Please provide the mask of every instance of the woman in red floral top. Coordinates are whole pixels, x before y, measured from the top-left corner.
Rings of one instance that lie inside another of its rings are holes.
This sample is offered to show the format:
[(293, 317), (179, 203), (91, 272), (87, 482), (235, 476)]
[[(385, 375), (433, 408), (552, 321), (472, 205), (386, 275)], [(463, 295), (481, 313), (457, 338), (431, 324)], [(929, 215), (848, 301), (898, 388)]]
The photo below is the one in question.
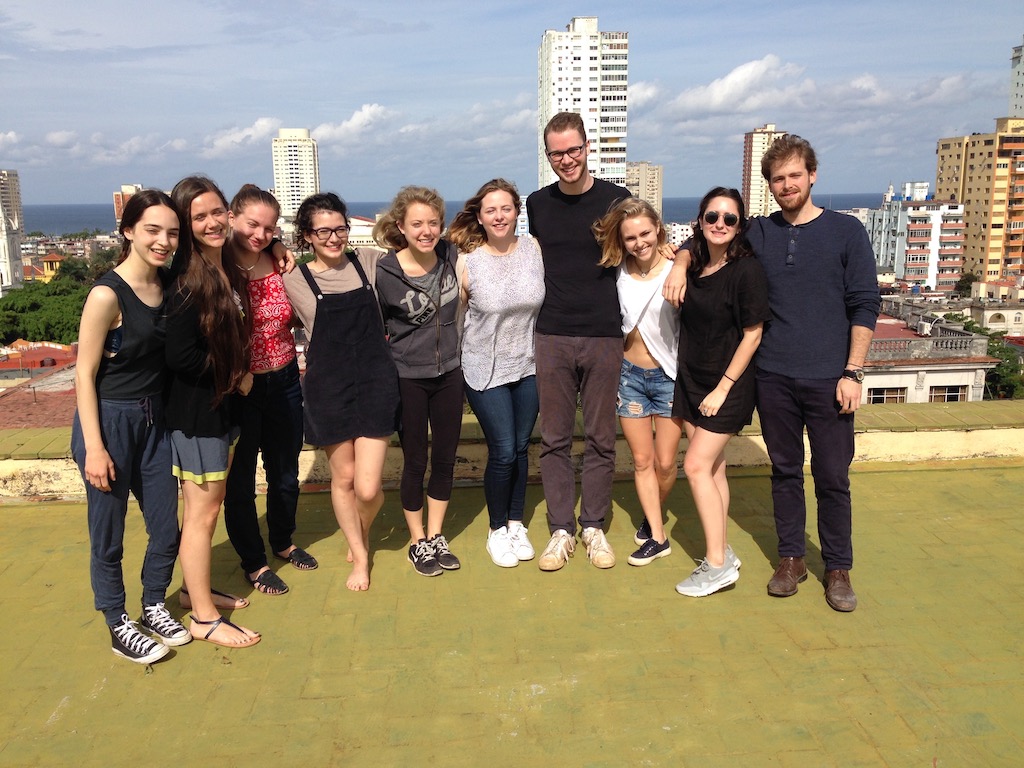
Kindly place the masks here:
[(247, 183), (232, 200), (230, 218), (234, 248), (239, 268), (246, 277), (252, 326), (249, 370), (254, 380), (248, 396), (238, 398), (241, 430), (228, 480), (225, 502), (225, 522), (229, 537), (240, 558), (242, 568), (253, 587), (264, 594), (279, 595), (289, 591), (285, 582), (269, 567), (265, 545), (260, 533), (255, 503), (255, 476), (257, 455), (261, 450), (267, 481), (266, 515), (270, 547), (276, 557), (301, 570), (313, 570), (318, 564), (315, 558), (292, 543), (298, 496), (298, 457), (303, 443), (302, 400), (294, 343), (291, 331), (292, 308), (286, 296), (283, 281), (266, 251), (276, 230), (280, 207), (273, 195)]

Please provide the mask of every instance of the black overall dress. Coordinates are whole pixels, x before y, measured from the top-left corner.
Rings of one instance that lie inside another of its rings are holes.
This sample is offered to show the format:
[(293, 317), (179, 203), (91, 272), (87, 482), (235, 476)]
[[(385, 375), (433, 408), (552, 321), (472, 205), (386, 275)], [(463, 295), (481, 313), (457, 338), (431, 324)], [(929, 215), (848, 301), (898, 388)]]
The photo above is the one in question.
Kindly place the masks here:
[(400, 400), (398, 374), (387, 343), (378, 305), (372, 286), (356, 256), (351, 251), (347, 255), (362, 280), (363, 288), (337, 294), (323, 295), (306, 263), (299, 267), (317, 300), (314, 324), (315, 330), (306, 351), (306, 370), (303, 381), (305, 443), (317, 446), (333, 445), (360, 437), (387, 437), (396, 432)]

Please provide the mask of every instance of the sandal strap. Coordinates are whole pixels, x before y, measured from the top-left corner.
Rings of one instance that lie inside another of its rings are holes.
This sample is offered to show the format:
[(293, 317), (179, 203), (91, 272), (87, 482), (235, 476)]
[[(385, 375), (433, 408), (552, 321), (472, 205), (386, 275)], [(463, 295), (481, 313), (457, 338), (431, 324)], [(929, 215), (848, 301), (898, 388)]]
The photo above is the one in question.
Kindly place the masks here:
[(254, 579), (249, 579), (251, 585), (259, 591), (265, 594), (285, 594), (289, 589), (287, 585), (277, 574), (270, 570), (266, 570)]
[(201, 625), (211, 626), (210, 630), (205, 634), (204, 639), (209, 639), (210, 637), (222, 623), (226, 623), (231, 626), (235, 626), (221, 616), (217, 620), (205, 621), (200, 620), (193, 614), (189, 614), (189, 618), (195, 623)]
[(284, 556), (277, 555), (278, 558), (289, 562), (297, 568), (308, 570), (315, 569), (318, 565), (317, 560), (309, 553), (299, 547), (295, 547), (288, 555)]

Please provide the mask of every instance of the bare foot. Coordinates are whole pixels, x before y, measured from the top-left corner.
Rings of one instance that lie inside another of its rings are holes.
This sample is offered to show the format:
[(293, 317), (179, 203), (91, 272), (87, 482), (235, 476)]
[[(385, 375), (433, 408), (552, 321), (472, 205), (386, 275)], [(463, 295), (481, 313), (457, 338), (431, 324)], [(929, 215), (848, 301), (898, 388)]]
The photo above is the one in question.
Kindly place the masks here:
[(222, 617), (206, 621), (202, 621), (190, 614), (191, 623), (188, 630), (195, 640), (203, 640), (218, 645), (228, 647), (246, 647), (257, 644), (261, 638), (260, 634), (247, 628), (236, 625)]
[(348, 563), (352, 563), (353, 561), (353, 556), (350, 548), (347, 552), (346, 558), (346, 562)]
[(370, 584), (369, 572), (367, 566), (353, 566), (353, 570), (346, 582), (347, 589), (354, 591), (368, 591)]

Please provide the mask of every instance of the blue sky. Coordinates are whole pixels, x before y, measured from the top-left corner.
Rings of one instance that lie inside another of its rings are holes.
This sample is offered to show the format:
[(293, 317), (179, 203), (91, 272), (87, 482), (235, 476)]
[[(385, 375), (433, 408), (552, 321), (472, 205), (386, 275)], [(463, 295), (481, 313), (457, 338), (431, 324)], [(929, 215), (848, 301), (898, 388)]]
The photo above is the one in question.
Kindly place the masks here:
[(573, 15), (597, 15), (602, 30), (630, 32), (629, 159), (664, 164), (666, 196), (699, 196), (714, 184), (739, 185), (743, 133), (767, 122), (810, 139), (820, 155), (819, 192), (871, 192), (912, 179), (934, 182), (936, 138), (994, 129), (994, 119), (1007, 114), (1011, 48), (1024, 36), (1024, 2), (991, 0), (966, 6), (961, 2), (733, 2), (485, 2), (350, 2), (218, 0), (148, 3), (5, 0), (0, 9), (0, 168), (18, 169), (25, 203), (104, 203), (122, 182), (170, 188), (179, 177), (201, 170), (216, 179), (230, 196), (243, 182), (272, 186), (270, 141), (280, 127), (310, 128), (319, 143), (322, 186), (354, 201), (386, 200), (403, 184), (430, 184), (450, 199), (463, 199), (489, 178), (505, 175), (527, 193), (536, 187), (537, 52), (544, 29), (563, 29)]

